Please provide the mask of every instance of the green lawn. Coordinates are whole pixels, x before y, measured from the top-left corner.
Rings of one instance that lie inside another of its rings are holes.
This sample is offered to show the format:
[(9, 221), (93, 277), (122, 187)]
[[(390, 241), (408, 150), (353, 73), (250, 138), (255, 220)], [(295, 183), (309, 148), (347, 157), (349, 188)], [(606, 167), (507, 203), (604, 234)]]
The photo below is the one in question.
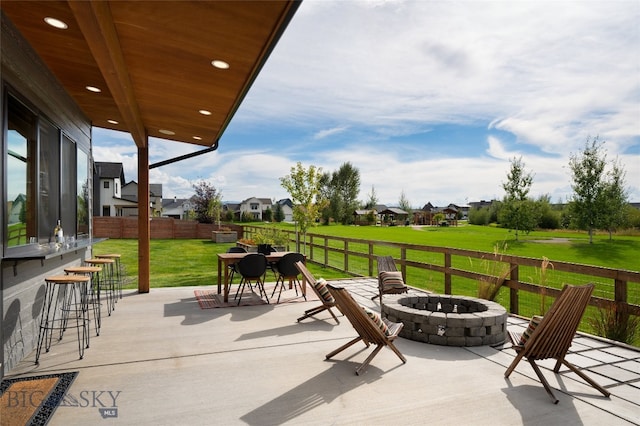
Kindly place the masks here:
[[(201, 285), (213, 285), (217, 283), (217, 254), (225, 252), (236, 243), (221, 244), (206, 240), (171, 240), (151, 240), (150, 259), (150, 287), (194, 286)], [(131, 239), (109, 239), (96, 245), (94, 249), (95, 254), (117, 253), (121, 254), (121, 261), (126, 269), (128, 281), (126, 288), (138, 288), (138, 241)], [(322, 276), (328, 279), (346, 277), (343, 273), (330, 269), (322, 268), (315, 265), (308, 265), (311, 272), (318, 277)]]
[(420, 228), (400, 227), (316, 226), (310, 232), (316, 234), (427, 245), (432, 246), (461, 248), (492, 253), (497, 244), (501, 253), (526, 257), (541, 258), (546, 257), (552, 260), (609, 267), (613, 268), (640, 271), (640, 236), (614, 236), (610, 242), (607, 234), (597, 234), (592, 245), (588, 243), (588, 235), (584, 232), (554, 231), (535, 231), (527, 235), (519, 235), (519, 241), (515, 241), (514, 234), (505, 229), (488, 226), (465, 225), (456, 227), (424, 227)]
[[(593, 244), (589, 244), (586, 233), (557, 231), (536, 231), (521, 237), (517, 243), (512, 233), (500, 228), (469, 225), (445, 228), (379, 227), (332, 226), (315, 226), (310, 232), (317, 234), (425, 245), (454, 247), (481, 251), (492, 252), (497, 243), (505, 254), (539, 258), (547, 257), (552, 260), (595, 265), (627, 270), (640, 271), (640, 236), (615, 236), (610, 242), (607, 235), (597, 235)], [(151, 240), (151, 287), (213, 285), (217, 278), (217, 253), (224, 252), (234, 243), (217, 244), (207, 240)], [(95, 245), (95, 253), (120, 252), (130, 281), (129, 287), (137, 288), (137, 240), (119, 240), (111, 239)], [(346, 277), (345, 274), (326, 268), (310, 265), (311, 273), (328, 279)], [(279, 227), (294, 230), (293, 226), (280, 224)], [(502, 249), (506, 242), (506, 250)], [(539, 242), (545, 240), (554, 242)]]

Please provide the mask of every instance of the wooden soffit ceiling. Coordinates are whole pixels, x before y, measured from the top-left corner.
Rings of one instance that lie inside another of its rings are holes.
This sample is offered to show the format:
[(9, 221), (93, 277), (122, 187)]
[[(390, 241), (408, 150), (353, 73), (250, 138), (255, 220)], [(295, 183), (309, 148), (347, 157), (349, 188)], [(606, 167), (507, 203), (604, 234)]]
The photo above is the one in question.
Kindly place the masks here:
[[(130, 132), (139, 147), (146, 146), (148, 136), (211, 147), (219, 139), (299, 5), (299, 1), (203, 1), (12, 1), (2, 0), (0, 8), (26, 39), (96, 127)], [(57, 29), (44, 22), (47, 17), (58, 19), (67, 25), (67, 29)], [(215, 68), (211, 61), (223, 61), (229, 65), (228, 69)], [(101, 90), (97, 93), (87, 90), (87, 85)], [(209, 111), (209, 116), (199, 111)]]

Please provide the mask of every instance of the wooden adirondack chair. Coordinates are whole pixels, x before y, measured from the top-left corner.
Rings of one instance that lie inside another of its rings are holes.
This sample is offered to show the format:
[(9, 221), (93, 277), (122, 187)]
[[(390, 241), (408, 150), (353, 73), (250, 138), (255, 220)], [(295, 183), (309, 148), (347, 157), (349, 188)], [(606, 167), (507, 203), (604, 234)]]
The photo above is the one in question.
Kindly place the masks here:
[(563, 364), (605, 396), (609, 397), (610, 393), (565, 359), (568, 350), (574, 337), (584, 312), (588, 304), (595, 285), (591, 284), (582, 286), (565, 285), (560, 294), (553, 304), (548, 312), (537, 325), (532, 321), (523, 337), (514, 333), (510, 333), (517, 355), (504, 374), (507, 379), (522, 358), (526, 358), (533, 368), (554, 404), (558, 403), (548, 383), (535, 361), (552, 358), (557, 360), (554, 370), (556, 374)]
[(347, 317), (358, 334), (357, 337), (339, 348), (326, 355), (326, 359), (330, 359), (335, 355), (346, 349), (359, 341), (363, 341), (368, 348), (371, 343), (377, 346), (374, 350), (356, 370), (357, 375), (364, 371), (372, 360), (385, 345), (389, 348), (406, 364), (406, 359), (396, 347), (393, 342), (396, 338), (403, 327), (403, 323), (394, 323), (382, 317), (376, 312), (364, 308), (357, 303), (346, 289), (327, 284), (329, 291), (333, 296), (340, 311)]
[(409, 288), (404, 283), (400, 274), (399, 279), (395, 276), (388, 276), (384, 273), (398, 273), (394, 260), (392, 256), (380, 256), (377, 258), (378, 272), (378, 285), (379, 293), (371, 298), (371, 301), (379, 297), (382, 304), (382, 294), (392, 294), (407, 293)]
[(320, 290), (316, 279), (306, 267), (304, 263), (300, 261), (294, 263), (296, 267), (304, 277), (309, 287), (311, 287), (314, 292), (322, 304), (322, 305), (316, 307), (305, 311), (304, 315), (297, 319), (297, 322), (315, 315), (323, 311), (327, 310), (339, 325), (339, 321), (337, 317), (331, 309), (337, 306), (332, 296), (328, 292)]

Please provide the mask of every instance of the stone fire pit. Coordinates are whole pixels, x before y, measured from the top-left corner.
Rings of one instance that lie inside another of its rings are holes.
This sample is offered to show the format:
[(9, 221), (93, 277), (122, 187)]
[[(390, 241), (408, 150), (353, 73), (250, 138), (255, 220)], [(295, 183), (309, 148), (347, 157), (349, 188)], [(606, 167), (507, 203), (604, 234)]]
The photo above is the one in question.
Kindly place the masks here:
[(404, 326), (400, 334), (403, 338), (434, 344), (450, 346), (475, 346), (499, 344), (506, 340), (506, 331), (507, 313), (505, 308), (494, 302), (470, 297), (432, 294), (421, 296), (410, 296), (402, 295), (385, 295), (382, 307), (382, 316), (394, 322), (402, 322)]

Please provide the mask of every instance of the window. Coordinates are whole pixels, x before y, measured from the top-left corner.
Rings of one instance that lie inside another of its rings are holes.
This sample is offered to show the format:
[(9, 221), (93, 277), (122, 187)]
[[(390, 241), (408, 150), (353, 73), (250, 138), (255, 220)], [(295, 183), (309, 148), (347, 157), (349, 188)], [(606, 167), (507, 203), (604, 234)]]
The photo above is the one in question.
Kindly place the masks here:
[(79, 148), (77, 144), (52, 123), (9, 93), (6, 99), (6, 132), (3, 136), (3, 140), (6, 169), (4, 177), (6, 181), (6, 203), (7, 219), (5, 223), (4, 244), (8, 248), (29, 243), (31, 237), (35, 237), (39, 242), (49, 242), (53, 236), (53, 230), (60, 219), (65, 235), (89, 235), (89, 227), (91, 195), (89, 167), (88, 143), (85, 151)]
[(7, 104), (7, 167), (6, 175), (7, 181), (7, 231), (6, 238), (8, 247), (26, 244), (29, 237), (37, 235), (37, 229), (36, 216), (34, 210), (36, 195), (36, 183), (37, 147), (35, 131), (36, 125), (36, 116), (27, 108), (13, 97), (9, 97)]
[(251, 210), (258, 210), (259, 206), (259, 204), (257, 203), (251, 203), (250, 206)]
[(63, 222), (59, 214), (60, 180), (60, 145), (59, 130), (46, 120), (41, 120), (39, 128), (39, 145), (40, 155), (39, 178), (38, 223), (38, 236), (46, 241), (53, 240), (53, 232), (58, 220), (60, 220), (65, 233), (68, 234), (72, 224)]
[(105, 180), (103, 183), (103, 188), (105, 189), (109, 189), (110, 185), (110, 182)]
[(89, 159), (86, 153), (81, 150), (77, 150), (77, 166), (76, 170), (77, 176), (76, 192), (77, 202), (77, 228), (76, 232), (78, 238), (88, 237), (90, 235), (89, 228), (89, 220), (90, 214), (89, 207), (91, 190), (88, 172), (89, 168)]
[(66, 235), (76, 235), (77, 214), (76, 213), (77, 204), (76, 197), (76, 183), (77, 177), (76, 168), (77, 164), (76, 155), (76, 145), (68, 136), (62, 135), (61, 148), (60, 188), (60, 217), (63, 228)]

